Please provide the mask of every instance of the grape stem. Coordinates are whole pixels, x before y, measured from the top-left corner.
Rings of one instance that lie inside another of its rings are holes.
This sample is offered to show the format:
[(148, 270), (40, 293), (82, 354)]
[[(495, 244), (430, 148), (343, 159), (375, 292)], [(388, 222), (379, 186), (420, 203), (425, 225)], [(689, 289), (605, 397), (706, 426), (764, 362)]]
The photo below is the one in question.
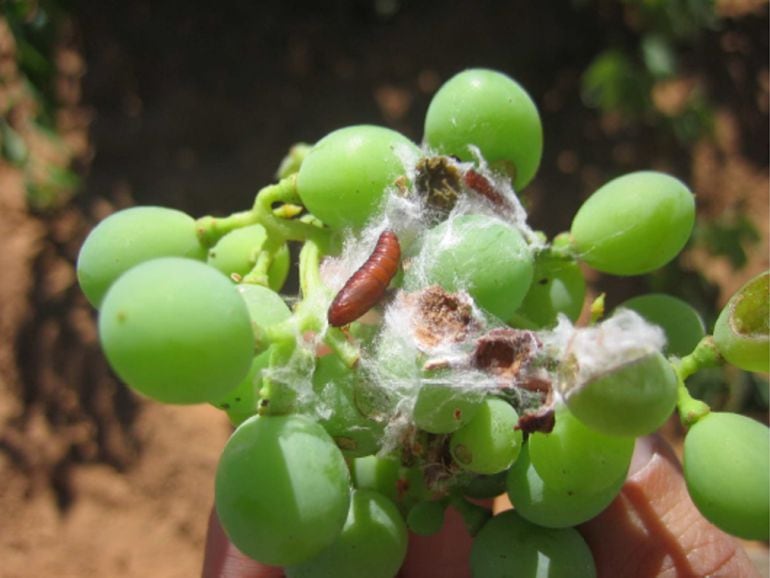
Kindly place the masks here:
[[(302, 298), (296, 306), (293, 315), (286, 321), (270, 326), (266, 331), (266, 340), (275, 346), (271, 355), (269, 365), (270, 369), (286, 367), (292, 363), (292, 358), (299, 348), (298, 344), (307, 342), (306, 335), (320, 335), (323, 341), (349, 367), (355, 366), (361, 356), (358, 348), (349, 342), (341, 330), (328, 325), (326, 313), (331, 297), (329, 289), (323, 284), (320, 274), (320, 262), (323, 255), (320, 244), (308, 238), (302, 248), (299, 257), (299, 273)], [(261, 400), (259, 410), (261, 414), (284, 414), (293, 411), (296, 398), (296, 393), (290, 384), (275, 378), (269, 370), (263, 380), (263, 386), (260, 392)]]
[(685, 384), (685, 380), (699, 370), (722, 365), (724, 360), (718, 351), (711, 336), (705, 336), (690, 354), (678, 360), (672, 360), (672, 364), (676, 372), (678, 380), (678, 393), (677, 408), (682, 424), (686, 429), (690, 427), (710, 412), (710, 408), (706, 403), (691, 396)]
[[(291, 174), (277, 183), (266, 186), (258, 192), (251, 210), (238, 212), (225, 217), (204, 216), (196, 221), (196, 230), (201, 243), (207, 247), (212, 247), (221, 237), (236, 229), (256, 224), (262, 225), (266, 230), (270, 239), (279, 245), (287, 241), (300, 241), (313, 240), (323, 245), (328, 242), (330, 231), (306, 220), (285, 218), (280, 218), (295, 215), (295, 210), (285, 211), (280, 208), (286, 205), (301, 206), (302, 203), (296, 188), (296, 174)], [(280, 204), (278, 208), (274, 208), (274, 204)]]
[(312, 148), (312, 144), (300, 143), (295, 143), (289, 150), (287, 154), (281, 162), (277, 171), (276, 175), (278, 179), (282, 179), (298, 172), (305, 158)]

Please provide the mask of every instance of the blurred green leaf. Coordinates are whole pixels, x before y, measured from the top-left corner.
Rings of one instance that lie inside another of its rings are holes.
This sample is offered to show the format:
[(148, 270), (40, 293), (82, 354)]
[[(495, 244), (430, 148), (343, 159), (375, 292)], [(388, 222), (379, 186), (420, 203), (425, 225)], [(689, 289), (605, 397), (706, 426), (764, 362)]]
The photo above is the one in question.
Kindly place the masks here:
[(17, 166), (24, 166), (29, 154), (28, 148), (21, 135), (11, 127), (5, 119), (0, 119), (0, 137), (2, 140), (2, 156), (11, 163)]
[(680, 142), (687, 145), (692, 144), (702, 137), (711, 134), (713, 130), (714, 120), (714, 111), (712, 106), (702, 94), (697, 92), (691, 98), (682, 113), (672, 118), (671, 121), (674, 134)]
[(639, 29), (651, 31), (664, 35), (674, 40), (690, 40), (699, 34), (705, 29), (712, 29), (716, 28), (718, 21), (714, 0), (624, 0), (625, 4), (635, 6), (639, 13)]
[(745, 247), (757, 243), (760, 239), (759, 233), (754, 225), (743, 212), (721, 215), (718, 219), (704, 223), (697, 224), (694, 231), (693, 236), (695, 242), (704, 246), (713, 255), (727, 257), (734, 269), (740, 269), (747, 263), (747, 257)]
[(650, 80), (641, 68), (633, 62), (622, 52), (618, 50), (610, 49), (599, 54), (592, 62), (583, 74), (581, 87), (583, 100), (587, 106), (598, 108), (606, 112), (617, 111), (634, 116), (642, 113), (650, 107), (649, 93), (650, 89)]
[(644, 62), (647, 69), (655, 78), (665, 78), (673, 76), (676, 71), (676, 57), (672, 46), (668, 39), (659, 34), (651, 33), (653, 34), (647, 34), (642, 38), (641, 47)]
[(45, 210), (55, 208), (66, 202), (79, 185), (80, 179), (75, 173), (68, 169), (51, 164), (48, 168), (44, 179), (34, 179), (28, 178), (26, 182), (27, 198), (29, 205), (37, 210)]

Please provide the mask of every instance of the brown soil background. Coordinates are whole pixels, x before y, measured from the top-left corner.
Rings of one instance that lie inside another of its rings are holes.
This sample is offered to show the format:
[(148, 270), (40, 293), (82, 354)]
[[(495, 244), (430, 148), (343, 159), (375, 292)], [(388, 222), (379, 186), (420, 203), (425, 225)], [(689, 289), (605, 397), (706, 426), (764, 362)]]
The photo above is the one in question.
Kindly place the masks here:
[[(70, 70), (70, 83), (61, 87), (63, 116), (58, 122), (86, 176), (84, 191), (60, 210), (34, 215), (26, 207), (22, 174), (0, 161), (0, 407), (0, 577), (186, 577), (199, 575), (205, 528), (213, 493), (213, 471), (229, 432), (227, 420), (212, 407), (165, 407), (137, 398), (113, 377), (100, 353), (91, 310), (75, 285), (74, 268), (78, 247), (93, 224), (114, 210), (134, 203), (174, 206), (197, 216), (246, 208), (257, 187), (269, 182), (281, 157), (293, 142), (315, 140), (336, 127), (365, 122), (392, 126), (419, 142), (423, 114), (436, 87), (460, 68), (481, 65), (506, 71), (522, 80), (542, 109), (547, 146), (540, 174), (528, 191), (533, 222), (551, 235), (567, 228), (580, 200), (614, 173), (652, 167), (673, 172), (691, 184), (698, 196), (700, 220), (744, 212), (760, 232), (761, 240), (750, 248), (748, 264), (740, 271), (696, 246), (681, 257), (681, 269), (703, 271), (709, 285), (705, 293), (721, 304), (745, 280), (768, 266), (768, 12), (766, 2), (721, 2), (721, 11), (736, 14), (685, 53), (685, 77), (660, 88), (660, 107), (671, 107), (702, 82), (715, 100), (715, 136), (685, 149), (644, 123), (631, 124), (586, 109), (579, 100), (579, 73), (599, 50), (625, 33), (616, 24), (625, 15), (611, 2), (597, 2), (597, 10), (546, 9), (524, 3), (470, 2), (363, 3), (336, 1), (322, 11), (311, 3), (266, 2), (225, 12), (179, 3), (128, 2), (113, 6), (85, 1), (73, 3), (79, 59)], [(615, 302), (649, 287), (647, 279), (595, 279)], [(766, 545), (749, 545), (760, 569), (768, 576)], [(381, 7), (397, 7), (391, 16)]]

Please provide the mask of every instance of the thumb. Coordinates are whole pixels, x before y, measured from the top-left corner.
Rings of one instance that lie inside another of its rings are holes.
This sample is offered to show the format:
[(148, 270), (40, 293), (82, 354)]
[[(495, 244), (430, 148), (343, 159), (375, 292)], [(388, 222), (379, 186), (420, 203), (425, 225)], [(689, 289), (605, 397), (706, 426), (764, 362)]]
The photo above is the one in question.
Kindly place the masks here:
[(760, 576), (737, 539), (723, 532), (703, 518), (689, 497), (681, 468), (673, 451), (659, 436), (638, 439), (628, 478), (620, 494), (605, 511), (579, 528), (594, 554), (598, 577), (657, 578), (698, 577), (702, 576), (732, 578)]
[(207, 532), (203, 565), (202, 578), (283, 578), (283, 571), (279, 568), (266, 566), (253, 560), (242, 553), (230, 542), (222, 528), (214, 509), (212, 508)]

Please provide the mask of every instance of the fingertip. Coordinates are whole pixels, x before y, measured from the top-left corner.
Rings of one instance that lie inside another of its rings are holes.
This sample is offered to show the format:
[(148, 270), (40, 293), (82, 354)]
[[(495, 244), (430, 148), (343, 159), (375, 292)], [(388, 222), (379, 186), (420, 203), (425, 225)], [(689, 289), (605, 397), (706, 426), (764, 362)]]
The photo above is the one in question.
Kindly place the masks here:
[(678, 459), (673, 449), (663, 437), (657, 434), (636, 438), (631, 464), (630, 464), (627, 476), (630, 480), (639, 472), (649, 465), (654, 456), (659, 456), (666, 460), (673, 467), (681, 471)]
[(672, 448), (659, 436), (650, 436), (638, 440), (627, 480), (620, 494), (605, 511), (579, 528), (594, 553), (598, 577), (652, 578), (682, 576), (718, 576), (729, 578), (744, 576), (757, 576), (756, 571), (737, 540), (715, 527), (702, 516), (693, 503), (688, 493), (679, 462)]
[(230, 541), (224, 531), (217, 517), (215, 509), (213, 508), (209, 517), (203, 561), (202, 578), (282, 578), (284, 574), (282, 569), (264, 565), (250, 558), (238, 550)]

